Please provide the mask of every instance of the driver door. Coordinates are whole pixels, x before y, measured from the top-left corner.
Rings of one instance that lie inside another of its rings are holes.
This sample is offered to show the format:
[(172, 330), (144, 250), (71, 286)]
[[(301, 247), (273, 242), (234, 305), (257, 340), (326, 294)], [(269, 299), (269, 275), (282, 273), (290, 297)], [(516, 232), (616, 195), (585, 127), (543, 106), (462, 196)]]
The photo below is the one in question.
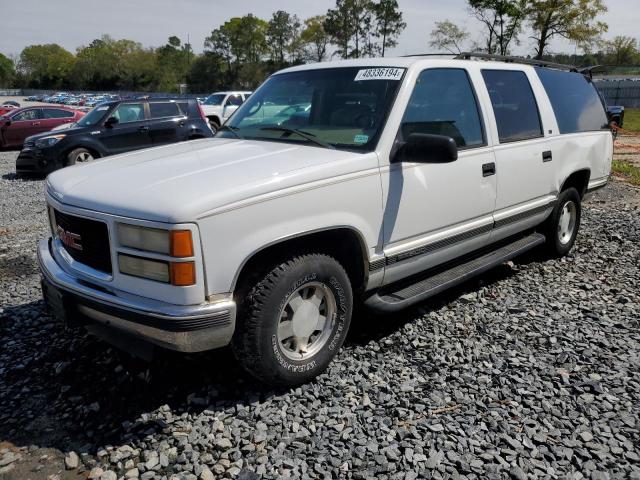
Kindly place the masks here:
[(238, 94), (230, 94), (226, 99), (224, 104), (223, 111), (223, 123), (227, 119), (238, 109), (241, 104), (242, 106), (243, 100), (242, 95)]
[(444, 135), (454, 138), (458, 147), (458, 159), (450, 163), (394, 162), (394, 158), (389, 158), (389, 166), (382, 169), (382, 182), (385, 195), (383, 245), (388, 265), (385, 270), (384, 283), (388, 284), (450, 260), (488, 244), (493, 226), (493, 215), (496, 199), (496, 181), (494, 155), (486, 136), (487, 129), (471, 78), (471, 73), (463, 68), (431, 68), (420, 73), (405, 111), (397, 139), (401, 143), (412, 133)]
[(126, 102), (117, 106), (108, 118), (114, 117), (118, 122), (110, 125), (108, 119), (105, 123), (100, 132), (99, 139), (108, 155), (116, 154), (138, 149), (150, 147), (152, 143), (151, 137), (149, 131), (149, 126), (145, 109), (146, 102)]

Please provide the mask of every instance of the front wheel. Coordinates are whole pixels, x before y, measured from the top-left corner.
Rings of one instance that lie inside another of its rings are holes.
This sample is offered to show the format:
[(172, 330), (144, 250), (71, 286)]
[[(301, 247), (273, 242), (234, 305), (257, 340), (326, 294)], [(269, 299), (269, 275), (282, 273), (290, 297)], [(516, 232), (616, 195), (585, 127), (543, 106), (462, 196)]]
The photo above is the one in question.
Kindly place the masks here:
[(90, 151), (84, 148), (77, 148), (70, 152), (67, 156), (66, 166), (69, 166), (79, 164), (87, 163), (93, 161), (95, 157), (93, 155)]
[(581, 201), (579, 193), (575, 188), (571, 187), (561, 192), (559, 196), (558, 201), (550, 217), (547, 221), (544, 229), (546, 238), (546, 251), (553, 257), (561, 257), (567, 254), (571, 249), (575, 241), (579, 230), (581, 217)]
[(307, 382), (325, 370), (344, 342), (350, 323), (353, 306), (352, 291), (348, 276), (342, 266), (332, 257), (319, 254), (309, 254), (293, 258), (274, 267), (251, 287), (245, 299), (241, 300), (238, 322), (232, 343), (232, 348), (237, 359), (248, 372), (261, 381), (271, 385), (292, 386)]

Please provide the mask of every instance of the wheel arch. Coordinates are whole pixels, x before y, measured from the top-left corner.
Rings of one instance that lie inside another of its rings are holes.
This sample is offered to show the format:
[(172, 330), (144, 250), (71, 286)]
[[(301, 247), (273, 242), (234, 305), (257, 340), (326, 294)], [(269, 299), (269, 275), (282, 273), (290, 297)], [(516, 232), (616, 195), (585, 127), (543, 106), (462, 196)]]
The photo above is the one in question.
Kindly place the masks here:
[(216, 114), (210, 114), (212, 115), (207, 115), (207, 119), (211, 121), (215, 122), (219, 125), (222, 125), (222, 123), (219, 116)]
[(565, 178), (563, 182), (559, 191), (561, 192), (573, 186), (579, 193), (581, 200), (586, 193), (591, 173), (590, 169), (584, 168), (573, 172)]
[(233, 292), (240, 290), (254, 276), (261, 274), (267, 266), (273, 266), (273, 264), (293, 255), (304, 253), (322, 253), (334, 257), (346, 270), (355, 293), (363, 291), (367, 283), (369, 272), (368, 250), (362, 233), (352, 226), (336, 226), (297, 233), (278, 239), (259, 248), (244, 259), (233, 278), (232, 287)]

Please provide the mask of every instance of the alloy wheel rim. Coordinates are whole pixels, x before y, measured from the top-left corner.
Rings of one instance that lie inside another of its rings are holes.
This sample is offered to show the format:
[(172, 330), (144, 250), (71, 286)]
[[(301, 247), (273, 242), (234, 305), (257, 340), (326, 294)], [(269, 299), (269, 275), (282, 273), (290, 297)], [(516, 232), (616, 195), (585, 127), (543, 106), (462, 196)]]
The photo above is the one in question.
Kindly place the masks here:
[(320, 282), (308, 282), (296, 289), (286, 300), (280, 312), (277, 328), (277, 340), (283, 354), (291, 360), (305, 360), (315, 355), (323, 348), (330, 338), (335, 323), (337, 307), (334, 294), (326, 285)]
[(77, 155), (76, 159), (76, 163), (85, 163), (90, 161), (93, 160), (93, 156), (88, 152), (82, 152)]
[(561, 244), (564, 245), (568, 244), (573, 236), (575, 228), (577, 215), (576, 214), (576, 204), (572, 201), (568, 201), (563, 205), (558, 223), (558, 238)]

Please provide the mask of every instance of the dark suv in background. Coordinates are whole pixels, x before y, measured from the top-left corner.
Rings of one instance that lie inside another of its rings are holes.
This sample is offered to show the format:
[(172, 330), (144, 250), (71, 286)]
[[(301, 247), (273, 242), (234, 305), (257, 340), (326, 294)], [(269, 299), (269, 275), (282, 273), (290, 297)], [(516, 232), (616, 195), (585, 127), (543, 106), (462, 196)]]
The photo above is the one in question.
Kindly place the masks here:
[(196, 99), (137, 99), (106, 102), (96, 107), (69, 129), (52, 131), (28, 137), (16, 162), (16, 170), (18, 174), (48, 173), (59, 168), (107, 156), (144, 148), (199, 138), (213, 137), (213, 133)]

